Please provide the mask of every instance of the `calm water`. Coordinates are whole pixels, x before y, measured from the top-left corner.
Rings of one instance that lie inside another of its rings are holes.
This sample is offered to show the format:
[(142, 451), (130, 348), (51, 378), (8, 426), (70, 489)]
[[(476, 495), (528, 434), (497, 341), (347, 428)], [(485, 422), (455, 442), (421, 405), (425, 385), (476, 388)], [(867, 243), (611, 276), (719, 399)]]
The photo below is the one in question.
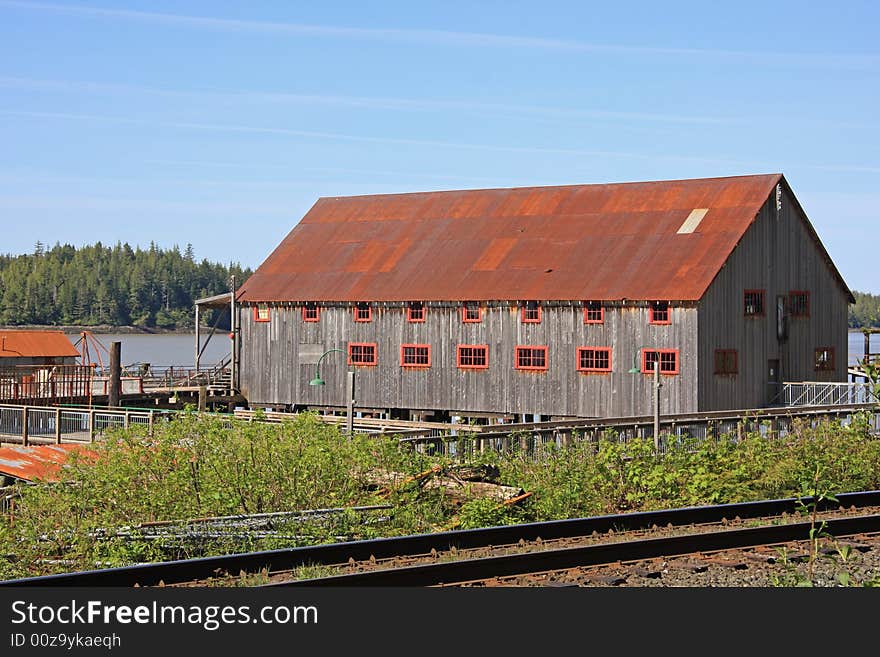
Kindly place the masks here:
[[(194, 366), (195, 356), (195, 334), (96, 334), (95, 337), (109, 350), (111, 342), (121, 341), (121, 361), (123, 366), (139, 363), (149, 363), (153, 366), (182, 365)], [(217, 332), (213, 336), (201, 356), (201, 365), (206, 366), (214, 365), (229, 354), (231, 342), (226, 331)], [(67, 334), (75, 345), (80, 338), (79, 334)], [(106, 366), (109, 359), (108, 354), (101, 354)], [(206, 337), (206, 331), (201, 337), (203, 345)], [(93, 355), (93, 361), (98, 361)]]
[[(96, 334), (96, 337), (109, 349), (110, 342), (117, 341), (122, 342), (121, 355), (123, 366), (135, 363), (149, 363), (154, 366), (169, 365), (192, 365), (194, 361), (195, 339), (194, 334)], [(228, 355), (230, 346), (227, 332), (216, 332), (202, 354), (201, 362), (205, 365), (214, 365)], [(849, 337), (849, 363), (853, 364), (864, 355), (864, 335), (858, 332), (850, 332)], [(871, 351), (875, 353), (880, 352), (880, 335), (872, 336)], [(79, 339), (79, 334), (69, 335), (74, 343)], [(206, 336), (202, 334), (203, 342)]]

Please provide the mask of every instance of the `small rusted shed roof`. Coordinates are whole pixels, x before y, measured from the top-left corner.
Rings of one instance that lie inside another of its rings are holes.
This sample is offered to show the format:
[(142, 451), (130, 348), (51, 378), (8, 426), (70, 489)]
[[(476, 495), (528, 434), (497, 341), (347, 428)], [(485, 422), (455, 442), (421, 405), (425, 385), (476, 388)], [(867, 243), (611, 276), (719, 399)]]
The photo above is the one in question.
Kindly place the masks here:
[(16, 330), (2, 330), (0, 334), (0, 358), (45, 357), (75, 357), (80, 355), (67, 337), (62, 331), (38, 331)]
[(246, 302), (303, 301), (584, 300), (699, 300), (781, 180), (781, 173), (735, 177), (651, 182), (414, 193), (320, 199), (241, 288), (238, 298)]
[(72, 452), (81, 452), (87, 455), (95, 454), (83, 445), (66, 443), (49, 445), (31, 446), (8, 446), (0, 447), (0, 475), (4, 475), (27, 481), (40, 481), (55, 482), (60, 480), (63, 465), (67, 462)]

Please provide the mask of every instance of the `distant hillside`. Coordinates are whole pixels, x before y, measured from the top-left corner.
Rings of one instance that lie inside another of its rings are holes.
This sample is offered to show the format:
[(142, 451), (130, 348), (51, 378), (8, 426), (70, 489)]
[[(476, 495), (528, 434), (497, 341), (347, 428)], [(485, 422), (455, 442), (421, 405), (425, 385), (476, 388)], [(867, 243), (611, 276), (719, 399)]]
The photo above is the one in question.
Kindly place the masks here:
[(856, 291), (852, 291), (857, 302), (849, 308), (849, 324), (850, 328), (876, 327), (880, 327), (880, 296), (870, 294)]
[[(230, 274), (235, 274), (237, 287), (252, 273), (250, 269), (242, 269), (236, 262), (227, 266), (206, 261), (196, 262), (192, 245), (187, 245), (183, 254), (177, 246), (164, 251), (153, 244), (146, 250), (119, 243), (112, 247), (98, 243), (80, 248), (60, 244), (48, 249), (38, 241), (33, 254), (0, 256), (0, 325), (137, 326), (148, 328), (179, 329), (193, 326), (193, 303), (196, 299), (229, 291)], [(210, 323), (215, 318), (209, 311), (205, 320)], [(228, 317), (221, 323), (228, 325)]]

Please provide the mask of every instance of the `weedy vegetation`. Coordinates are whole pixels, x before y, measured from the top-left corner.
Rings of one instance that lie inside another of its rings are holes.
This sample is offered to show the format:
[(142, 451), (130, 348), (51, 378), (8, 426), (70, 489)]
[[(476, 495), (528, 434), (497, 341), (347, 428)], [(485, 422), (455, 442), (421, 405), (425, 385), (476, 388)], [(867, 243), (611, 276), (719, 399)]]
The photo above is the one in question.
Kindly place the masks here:
[[(797, 425), (785, 436), (768, 438), (755, 432), (700, 441), (683, 438), (658, 457), (651, 439), (622, 442), (609, 433), (595, 442), (577, 441), (566, 447), (542, 446), (539, 451), (519, 449), (510, 452), (462, 450), (458, 458), (475, 467), (491, 466), (500, 483), (533, 493), (520, 503), (507, 505), (485, 498), (463, 500), (438, 486), (427, 486), (418, 475), (433, 469), (443, 473), (454, 464), (446, 456), (415, 451), (391, 438), (359, 435), (351, 439), (307, 413), (281, 425), (185, 413), (168, 423), (155, 426), (151, 437), (137, 428), (113, 433), (94, 445), (94, 456), (74, 458), (66, 469), (64, 483), (15, 486), (15, 505), (0, 516), (0, 579), (154, 561), (434, 531), (452, 527), (469, 528), (611, 513), (798, 496), (808, 481), (813, 491), (839, 492), (880, 488), (880, 440), (872, 435), (867, 414), (847, 424), (828, 422), (816, 427)], [(404, 477), (389, 486), (388, 472)], [(824, 539), (820, 522), (811, 538)], [(369, 505), (383, 505), (379, 510), (355, 510)]]

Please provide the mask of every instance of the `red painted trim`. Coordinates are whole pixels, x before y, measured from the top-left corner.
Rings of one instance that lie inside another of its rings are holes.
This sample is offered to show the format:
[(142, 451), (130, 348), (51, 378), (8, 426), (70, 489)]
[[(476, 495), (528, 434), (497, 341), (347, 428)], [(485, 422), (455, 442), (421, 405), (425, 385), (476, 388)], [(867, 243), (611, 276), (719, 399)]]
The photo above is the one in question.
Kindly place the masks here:
[[(310, 308), (306, 306), (302, 306), (302, 318), (303, 322), (318, 322), (320, 318), (320, 307), (316, 305), (314, 307)], [(314, 310), (315, 316), (311, 318), (307, 316), (307, 310)]]
[(426, 312), (426, 308), (423, 303), (420, 309), (421, 311), (421, 318), (414, 319), (412, 314), (413, 310), (412, 306), (408, 304), (407, 307), (407, 320), (412, 323), (421, 323), (425, 322)]
[[(456, 351), (457, 363), (457, 367), (461, 369), (487, 369), (489, 361), (488, 345), (459, 344)], [(481, 349), (485, 351), (485, 364), (481, 365), (467, 364), (462, 364), (462, 348)]]
[[(743, 313), (744, 317), (764, 317), (766, 314), (766, 290), (762, 289), (745, 289), (743, 293)], [(746, 313), (746, 294), (759, 294), (761, 299), (761, 313)]]
[[(400, 348), (400, 359), (401, 367), (410, 368), (431, 368), (431, 345), (427, 344), (402, 344)], [(404, 348), (423, 348), (427, 350), (427, 363), (406, 363), (404, 359)]]
[(670, 353), (675, 354), (675, 371), (664, 371), (662, 368), (662, 361), (660, 375), (678, 375), (680, 372), (680, 358), (678, 349), (642, 349), (642, 374), (653, 375), (653, 368), (648, 370), (647, 363), (647, 352), (655, 352), (659, 354)]
[[(377, 365), (377, 343), (348, 343), (348, 365), (361, 366), (373, 366)], [(357, 362), (352, 362), (352, 347), (373, 347), (373, 360), (368, 362), (361, 361)]]
[(661, 320), (655, 319), (654, 314), (654, 304), (659, 302), (652, 302), (649, 308), (649, 324), (662, 325), (667, 325), (671, 324), (672, 310), (671, 304), (666, 301), (666, 320)]
[[(835, 349), (832, 347), (821, 347), (814, 350), (814, 371), (835, 371)], [(824, 363), (822, 367), (818, 366), (820, 365), (818, 358), (819, 354), (825, 351), (829, 352), (830, 359)]]
[(253, 318), (255, 322), (266, 323), (271, 321), (271, 311), (268, 305), (264, 305), (263, 307), (266, 311), (267, 316), (264, 318), (260, 318), (259, 315), (260, 305), (258, 305), (253, 307)]
[[(608, 373), (612, 371), (612, 347), (578, 347), (576, 350), (576, 370), (582, 372), (587, 372)], [(581, 351), (607, 351), (608, 357), (608, 368), (583, 368), (580, 366), (581, 360)]]
[(540, 304), (537, 304), (537, 319), (527, 319), (526, 316), (527, 305), (523, 304), (521, 308), (521, 323), (540, 323), (542, 315), (542, 308)]
[[(735, 349), (715, 349), (714, 354), (714, 374), (719, 375), (731, 375), (738, 374), (738, 351)], [(728, 371), (718, 369), (718, 363), (719, 355), (724, 354), (730, 354), (733, 353), (733, 366), (732, 370)]]
[[(791, 317), (806, 318), (810, 318), (810, 292), (806, 290), (791, 290), (789, 293), (788, 304), (789, 302), (789, 312)], [(805, 313), (795, 314), (791, 309), (795, 306), (792, 302), (792, 298), (801, 295), (806, 296)]]
[[(549, 355), (547, 346), (518, 345), (515, 347), (514, 360), (514, 365), (515, 369), (521, 370), (544, 371), (548, 369), (549, 363)], [(519, 365), (519, 356), (521, 350), (539, 351), (543, 351), (544, 355), (544, 366), (524, 366)]]
[[(372, 307), (368, 304), (364, 307), (358, 304), (353, 307), (353, 317), (355, 322), (371, 322), (372, 318)], [(359, 311), (364, 310), (365, 308), (367, 312), (367, 316), (364, 318), (359, 318)]]
[(477, 304), (476, 307), (478, 317), (475, 319), (467, 319), (467, 306), (463, 305), (461, 309), (462, 323), (481, 323), (482, 319), (483, 309), (481, 305)]
[[(585, 324), (603, 324), (604, 322), (605, 306), (599, 302), (584, 302), (583, 315), (583, 320)], [(588, 319), (589, 303), (600, 303), (600, 319)]]

